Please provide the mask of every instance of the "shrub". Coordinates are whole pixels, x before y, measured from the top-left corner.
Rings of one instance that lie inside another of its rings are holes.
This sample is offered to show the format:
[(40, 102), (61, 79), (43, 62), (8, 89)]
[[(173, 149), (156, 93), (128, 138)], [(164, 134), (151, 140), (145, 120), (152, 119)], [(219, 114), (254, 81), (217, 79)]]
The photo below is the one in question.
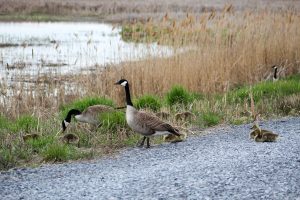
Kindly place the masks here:
[(205, 126), (212, 126), (216, 125), (220, 123), (220, 119), (219, 115), (215, 114), (217, 113), (210, 112), (206, 112), (208, 113), (203, 113), (202, 116), (202, 118), (204, 122)]
[(36, 139), (30, 139), (26, 141), (26, 144), (30, 147), (33, 152), (37, 153), (42, 152), (43, 149), (54, 142), (54, 139), (55, 138), (47, 136), (49, 137), (40, 137)]
[(162, 105), (158, 97), (151, 95), (145, 95), (136, 100), (136, 104), (135, 102), (137, 108), (139, 109), (143, 108), (147, 108), (153, 110), (154, 112), (158, 111), (161, 107)]
[(17, 163), (16, 158), (12, 153), (11, 150), (4, 148), (5, 149), (0, 149), (0, 170), (5, 170), (10, 168), (15, 167), (16, 163)]
[(25, 115), (23, 116), (22, 116), (18, 119), (16, 120), (16, 124), (18, 131), (22, 130), (26, 132), (30, 132), (32, 130), (37, 128), (38, 124), (38, 120), (35, 116)]
[(64, 144), (57, 143), (53, 143), (49, 145), (44, 149), (43, 156), (46, 161), (65, 161), (69, 159), (71, 155), (72, 152), (71, 151), (70, 146), (68, 146)]
[(170, 91), (166, 94), (166, 101), (169, 106), (172, 106), (176, 104), (182, 104), (186, 106), (187, 105), (193, 101), (193, 98), (191, 94), (185, 89), (181, 86), (173, 86)]

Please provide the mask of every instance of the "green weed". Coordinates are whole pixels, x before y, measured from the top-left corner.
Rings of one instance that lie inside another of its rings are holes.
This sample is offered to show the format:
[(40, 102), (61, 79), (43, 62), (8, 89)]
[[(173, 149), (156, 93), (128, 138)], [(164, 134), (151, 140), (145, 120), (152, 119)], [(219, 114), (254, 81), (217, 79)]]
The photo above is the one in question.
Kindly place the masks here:
[(153, 95), (145, 95), (139, 98), (135, 101), (135, 104), (138, 109), (143, 109), (147, 108), (150, 109), (155, 112), (159, 110), (160, 110), (160, 109), (162, 105), (159, 98)]
[(176, 104), (180, 104), (186, 106), (193, 101), (193, 96), (184, 88), (182, 86), (176, 85), (177, 86), (173, 86), (170, 91), (166, 94), (166, 101), (167, 105), (172, 106)]
[(221, 119), (219, 115), (215, 113), (211, 112), (206, 112), (208, 113), (203, 113), (201, 116), (203, 120), (205, 126), (211, 127), (209, 126), (214, 126), (220, 123)]
[[(73, 147), (70, 145), (62, 144), (57, 142), (51, 144), (46, 147), (43, 153), (43, 156), (44, 160), (49, 161), (66, 161), (70, 159), (75, 156), (76, 153), (74, 147)], [(75, 155), (72, 155), (73, 154)]]

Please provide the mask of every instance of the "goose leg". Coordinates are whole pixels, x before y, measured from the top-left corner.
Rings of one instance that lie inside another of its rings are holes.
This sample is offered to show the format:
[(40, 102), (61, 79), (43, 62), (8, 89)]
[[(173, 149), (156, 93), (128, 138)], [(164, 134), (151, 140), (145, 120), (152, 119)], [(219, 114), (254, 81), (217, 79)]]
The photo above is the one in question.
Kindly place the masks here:
[(147, 137), (147, 148), (150, 148), (150, 139), (151, 138)]
[(143, 147), (144, 143), (146, 139), (146, 137), (144, 136), (141, 143), (140, 143), (139, 147)]

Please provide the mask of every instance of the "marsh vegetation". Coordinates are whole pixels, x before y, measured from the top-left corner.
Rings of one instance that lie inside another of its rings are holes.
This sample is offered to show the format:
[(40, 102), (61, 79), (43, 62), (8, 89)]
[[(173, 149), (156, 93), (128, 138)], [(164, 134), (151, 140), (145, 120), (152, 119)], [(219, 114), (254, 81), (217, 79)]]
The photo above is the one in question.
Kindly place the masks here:
[[(256, 10), (241, 10), (229, 5), (217, 9), (203, 10), (200, 14), (186, 13), (182, 16), (172, 16), (172, 13), (165, 13), (159, 17), (149, 17), (124, 24), (118, 29), (120, 33), (119, 37), (128, 42), (137, 42), (143, 45), (154, 45), (167, 47), (173, 53), (158, 57), (146, 56), (143, 60), (129, 59), (124, 62), (118, 58), (116, 62), (99, 64), (91, 70), (69, 74), (70, 73), (37, 73), (29, 78), (26, 74), (13, 81), (2, 78), (0, 87), (1, 97), (0, 136), (1, 146), (0, 169), (6, 169), (16, 166), (53, 161), (61, 161), (90, 158), (114, 152), (121, 148), (135, 145), (140, 137), (126, 126), (123, 110), (104, 115), (103, 125), (96, 131), (91, 131), (87, 125), (73, 122), (67, 132), (79, 136), (79, 145), (65, 144), (57, 134), (61, 127), (61, 122), (69, 108), (83, 109), (88, 106), (100, 103), (115, 106), (125, 105), (123, 90), (114, 86), (114, 81), (124, 78), (130, 80), (132, 94), (136, 106), (154, 113), (162, 111), (170, 113), (169, 121), (191, 135), (195, 127), (204, 128), (222, 123), (240, 124), (250, 122), (259, 113), (262, 119), (281, 116), (300, 114), (300, 26), (300, 13), (293, 9), (275, 10), (270, 9)], [(50, 66), (58, 69), (73, 70), (77, 66), (65, 60), (66, 55), (62, 54), (60, 62), (57, 60), (48, 62), (59, 66)], [(87, 40), (83, 43), (92, 47), (88, 49), (90, 60), (104, 52), (94, 52), (102, 44)], [(20, 56), (18, 60), (19, 65), (9, 65), (14, 67), (6, 71), (12, 74), (11, 70), (26, 70), (28, 58)], [(280, 68), (279, 81), (275, 82), (265, 80), (272, 71), (271, 66), (276, 65)], [(188, 111), (196, 116), (190, 121), (176, 121), (176, 113)], [(18, 45), (0, 45), (0, 50), (4, 48), (21, 48), (18, 42), (12, 42)], [(23, 141), (24, 134), (38, 134), (39, 137)], [(0, 58), (0, 67), (7, 68), (3, 53)], [(43, 48), (55, 48), (55, 43), (50, 38), (49, 45)], [(33, 46), (25, 45), (22, 51), (30, 50)], [(157, 138), (155, 144), (163, 142), (161, 138)], [(142, 53), (148, 48), (143, 48), (138, 51)]]

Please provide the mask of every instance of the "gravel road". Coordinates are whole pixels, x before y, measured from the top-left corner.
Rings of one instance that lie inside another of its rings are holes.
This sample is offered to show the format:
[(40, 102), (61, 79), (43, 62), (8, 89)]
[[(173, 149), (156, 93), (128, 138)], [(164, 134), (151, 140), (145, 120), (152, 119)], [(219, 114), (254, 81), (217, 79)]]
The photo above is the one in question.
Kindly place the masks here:
[(273, 199), (293, 199), (300, 200), (300, 118), (288, 118), (279, 120), (270, 121), (261, 123), (262, 128), (274, 130), (281, 135), (277, 143), (257, 143), (249, 139), (249, 130), (250, 124), (238, 126), (228, 126), (207, 130), (199, 136), (189, 137), (185, 142), (174, 144), (165, 144), (153, 146), (149, 149), (134, 148), (125, 150), (112, 158), (105, 158), (98, 160), (86, 162), (48, 165), (33, 169), (28, 168), (11, 170), (0, 174), (0, 199), (86, 199)]

